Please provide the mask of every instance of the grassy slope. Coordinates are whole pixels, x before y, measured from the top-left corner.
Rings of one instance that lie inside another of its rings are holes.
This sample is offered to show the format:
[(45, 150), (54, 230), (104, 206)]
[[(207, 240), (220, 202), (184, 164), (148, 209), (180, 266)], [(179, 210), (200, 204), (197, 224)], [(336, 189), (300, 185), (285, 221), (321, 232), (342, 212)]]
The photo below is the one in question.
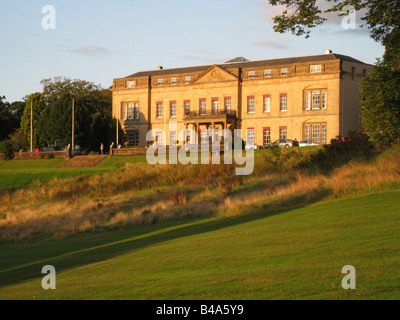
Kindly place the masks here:
[[(98, 234), (85, 235), (54, 241), (4, 245), (0, 252), (0, 299), (7, 299), (198, 299), (399, 299), (400, 261), (400, 222), (399, 191), (394, 190), (360, 197), (315, 204), (301, 208), (259, 212), (243, 216), (187, 222), (176, 225), (166, 223)], [(41, 267), (47, 264), (55, 265), (57, 272), (57, 290), (44, 291), (41, 287)], [(342, 267), (349, 264), (357, 269), (357, 289), (345, 291), (341, 288)]]
[(0, 189), (15, 188), (22, 188), (37, 180), (44, 182), (49, 180), (54, 177), (61, 178), (67, 178), (87, 174), (93, 174), (111, 171), (127, 163), (146, 162), (146, 156), (128, 156), (126, 157), (112, 157), (105, 160), (95, 167), (89, 168), (56, 168), (62, 163), (67, 160), (60, 159), (32, 160), (22, 160), (4, 161), (0, 162)]

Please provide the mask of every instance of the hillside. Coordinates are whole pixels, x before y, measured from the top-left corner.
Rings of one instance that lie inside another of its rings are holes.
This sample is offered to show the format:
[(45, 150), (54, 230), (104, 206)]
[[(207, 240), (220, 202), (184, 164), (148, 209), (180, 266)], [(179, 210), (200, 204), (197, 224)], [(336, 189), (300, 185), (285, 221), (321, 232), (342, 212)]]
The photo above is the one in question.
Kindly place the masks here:
[[(357, 149), (344, 142), (331, 147), (316, 149), (265, 150), (256, 153), (254, 171), (250, 177), (235, 176), (235, 165), (164, 165), (152, 166), (133, 159), (122, 164), (117, 157), (108, 158), (82, 175), (64, 179), (59, 176), (18, 189), (2, 190), (0, 200), (3, 205), (0, 209), (0, 299), (286, 299), (399, 299), (397, 286), (400, 276), (399, 238), (400, 146), (381, 151), (363, 147)], [(40, 268), (48, 263), (57, 269), (57, 291), (42, 291)], [(344, 291), (341, 287), (341, 267), (352, 264), (357, 270), (357, 290)], [(76, 174), (76, 168), (65, 168), (70, 174)]]
[[(3, 246), (0, 251), (0, 269), (1, 276), (0, 299), (400, 299), (398, 287), (400, 275), (399, 237), (400, 227), (399, 189), (397, 190), (311, 205), (296, 209), (264, 210), (248, 215), (217, 219), (206, 219), (178, 224), (164, 223), (157, 225), (70, 238), (55, 241)], [(39, 272), (46, 263), (55, 266), (57, 273), (57, 290), (43, 290), (40, 285), (41, 277)], [(357, 269), (357, 290), (344, 290), (341, 286), (341, 267), (351, 264)]]

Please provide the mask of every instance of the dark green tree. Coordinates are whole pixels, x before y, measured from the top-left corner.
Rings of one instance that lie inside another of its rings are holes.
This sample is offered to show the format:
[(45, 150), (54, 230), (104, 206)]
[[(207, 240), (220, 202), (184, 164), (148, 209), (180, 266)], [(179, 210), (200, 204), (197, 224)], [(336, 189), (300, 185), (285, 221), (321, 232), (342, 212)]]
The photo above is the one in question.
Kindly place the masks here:
[(5, 101), (5, 96), (0, 96), (0, 141), (4, 140), (10, 133), (10, 120), (11, 116), (10, 107), (9, 103)]
[(396, 139), (400, 139), (400, 8), (400, 1), (396, 0), (325, 0), (332, 5), (323, 12), (316, 0), (268, 0), (271, 5), (282, 5), (286, 7), (281, 14), (274, 17), (274, 30), (281, 33), (290, 32), (296, 35), (305, 35), (306, 39), (311, 34), (309, 30), (327, 21), (323, 14), (329, 12), (336, 12), (340, 16), (346, 15), (344, 6), (352, 6), (358, 13), (363, 15), (361, 19), (369, 30), (371, 38), (385, 46), (385, 54), (377, 63), (368, 77), (364, 78), (361, 84), (361, 99), (363, 106), (362, 117), (364, 129), (371, 135), (371, 140), (379, 144), (387, 144), (392, 142)]
[[(40, 126), (43, 139), (48, 144), (61, 143), (66, 145), (71, 143), (72, 125), (72, 99), (74, 99), (74, 139), (75, 145), (79, 145), (83, 151), (98, 150), (97, 142), (99, 135), (103, 135), (104, 144), (106, 145), (111, 127), (111, 91), (107, 89), (103, 89), (99, 86), (87, 81), (79, 80), (73, 80), (62, 77), (58, 77), (51, 79), (45, 79), (41, 82), (44, 86), (43, 94), (46, 106)], [(69, 120), (61, 115), (63, 108), (68, 113)], [(55, 125), (59, 126), (64, 122), (64, 130), (56, 129)], [(65, 138), (60, 138), (63, 131)]]
[(56, 144), (60, 146), (66, 146), (71, 143), (72, 129), (72, 99), (68, 93), (63, 95), (50, 105), (46, 107), (38, 124), (39, 128), (40, 137), (42, 138), (46, 145), (52, 145)]
[(305, 35), (306, 38), (310, 36), (311, 29), (324, 23), (327, 19), (323, 14), (331, 12), (335, 12), (340, 16), (345, 16), (344, 9), (347, 6), (351, 6), (360, 14), (362, 14), (361, 20), (364, 21), (364, 26), (368, 27), (371, 36), (375, 41), (383, 43), (388, 36), (397, 28), (400, 26), (400, 2), (396, 0), (325, 0), (324, 3), (331, 3), (328, 9), (322, 10), (320, 6), (321, 3), (316, 0), (269, 0), (269, 3), (274, 6), (286, 6), (281, 14), (274, 17), (274, 30), (281, 33), (290, 32), (298, 36)]
[(379, 144), (390, 144), (395, 140), (400, 138), (400, 41), (395, 39), (391, 40), (391, 36), (400, 39), (400, 32), (396, 30), (391, 35), (386, 38), (386, 49), (382, 60), (380, 59), (367, 78), (364, 78), (361, 84), (361, 93), (360, 97), (363, 105), (362, 113), (363, 125), (373, 141)]
[(14, 154), (13, 147), (12, 143), (10, 139), (6, 139), (0, 142), (0, 153), (2, 154), (3, 160), (10, 160), (14, 158)]
[(28, 98), (26, 102), (24, 111), (22, 115), (20, 125), (21, 129), (21, 133), (25, 138), (26, 144), (26, 148), (30, 148), (31, 116), (31, 103), (32, 101), (33, 127), (33, 133), (32, 137), (33, 143), (33, 148), (39, 148), (44, 146), (44, 141), (40, 138), (38, 133), (39, 131), (38, 122), (41, 118), (43, 112), (45, 108), (45, 106), (42, 93), (32, 93)]

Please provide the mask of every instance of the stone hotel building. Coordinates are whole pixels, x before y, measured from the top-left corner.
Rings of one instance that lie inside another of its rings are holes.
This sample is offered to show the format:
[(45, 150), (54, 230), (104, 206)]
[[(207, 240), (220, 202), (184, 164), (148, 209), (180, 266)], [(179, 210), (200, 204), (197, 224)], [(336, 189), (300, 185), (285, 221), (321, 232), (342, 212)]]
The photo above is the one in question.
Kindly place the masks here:
[[(356, 59), (327, 50), (324, 54), (276, 59), (253, 61), (239, 58), (220, 64), (168, 69), (159, 67), (155, 70), (138, 72), (124, 78), (114, 79), (112, 88), (113, 96), (113, 116), (118, 118), (125, 135), (119, 138), (119, 144), (128, 141), (131, 146), (147, 146), (146, 135), (151, 130), (154, 140), (169, 145), (185, 143), (189, 131), (197, 135), (193, 138), (199, 143), (210, 129), (223, 130), (233, 124), (242, 130), (242, 139), (256, 145), (265, 145), (281, 138), (302, 140), (309, 139), (321, 144), (329, 143), (330, 139), (340, 135), (344, 136), (351, 130), (362, 131), (361, 120), (361, 104), (358, 97), (360, 81), (373, 67)], [(172, 120), (177, 124), (169, 127)]]

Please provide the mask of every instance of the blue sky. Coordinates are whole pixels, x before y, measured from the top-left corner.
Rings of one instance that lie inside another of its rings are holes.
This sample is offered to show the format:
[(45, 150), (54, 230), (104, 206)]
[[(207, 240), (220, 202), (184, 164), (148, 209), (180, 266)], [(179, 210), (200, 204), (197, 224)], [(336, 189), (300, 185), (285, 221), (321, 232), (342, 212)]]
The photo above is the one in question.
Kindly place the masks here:
[[(270, 6), (266, 0), (203, 0), (199, 1), (167, 0), (116, 0), (112, 1), (98, 0), (2, 0), (0, 10), (0, 95), (5, 95), (8, 102), (21, 100), (25, 95), (42, 90), (40, 80), (60, 76), (91, 81), (105, 88), (111, 86), (113, 79), (130, 75), (138, 71), (155, 69), (159, 65), (169, 68), (221, 63), (238, 56), (253, 60), (320, 54), (327, 49), (373, 64), (383, 53), (383, 48), (369, 37), (368, 30), (359, 28), (360, 20), (355, 30), (344, 30), (341, 25), (341, 18), (330, 16), (328, 23), (313, 30), (311, 38), (297, 37), (290, 34), (278, 34), (273, 31), (271, 17), (280, 10)], [(56, 30), (43, 30), (42, 25), (42, 8), (46, 5), (53, 5), (56, 11)]]

